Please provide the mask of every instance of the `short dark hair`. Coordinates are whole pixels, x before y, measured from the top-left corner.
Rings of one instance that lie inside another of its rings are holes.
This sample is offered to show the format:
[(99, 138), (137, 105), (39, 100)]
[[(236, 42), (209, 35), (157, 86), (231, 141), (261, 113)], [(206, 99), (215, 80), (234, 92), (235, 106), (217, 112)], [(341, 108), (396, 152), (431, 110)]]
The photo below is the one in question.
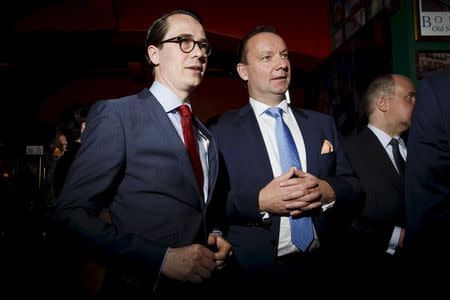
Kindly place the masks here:
[(199, 14), (193, 10), (189, 9), (179, 8), (181, 9), (176, 9), (165, 14), (160, 17), (152, 23), (148, 30), (146, 39), (145, 44), (145, 56), (150, 65), (153, 66), (153, 64), (150, 59), (148, 55), (147, 48), (151, 45), (159, 46), (163, 40), (169, 29), (167, 20), (170, 16), (178, 14), (182, 14), (190, 16), (199, 22), (203, 27), (203, 21)]
[(256, 27), (244, 35), (244, 36), (241, 40), (238, 53), (239, 53), (239, 61), (244, 64), (248, 64), (247, 55), (247, 44), (249, 39), (254, 36), (260, 33), (267, 32), (273, 33), (277, 33), (275, 27), (268, 25), (261, 25)]
[(363, 111), (367, 117), (373, 113), (374, 109), (373, 105), (373, 101), (376, 97), (385, 96), (392, 96), (395, 92), (395, 83), (394, 79), (393, 74), (385, 74), (379, 76), (372, 80), (365, 92), (363, 99)]
[(59, 126), (60, 132), (66, 136), (67, 142), (74, 142), (81, 137), (81, 126), (83, 122), (86, 122), (87, 116), (89, 111), (90, 105), (75, 104), (62, 112), (61, 122)]

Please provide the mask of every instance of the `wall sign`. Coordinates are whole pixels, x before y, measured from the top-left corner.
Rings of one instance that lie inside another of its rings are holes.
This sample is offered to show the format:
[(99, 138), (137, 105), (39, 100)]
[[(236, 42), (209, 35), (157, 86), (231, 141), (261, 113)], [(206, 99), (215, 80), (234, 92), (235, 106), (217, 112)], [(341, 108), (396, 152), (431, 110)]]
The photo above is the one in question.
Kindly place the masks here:
[(415, 31), (416, 40), (450, 40), (450, 1), (434, 0), (416, 0), (414, 3)]

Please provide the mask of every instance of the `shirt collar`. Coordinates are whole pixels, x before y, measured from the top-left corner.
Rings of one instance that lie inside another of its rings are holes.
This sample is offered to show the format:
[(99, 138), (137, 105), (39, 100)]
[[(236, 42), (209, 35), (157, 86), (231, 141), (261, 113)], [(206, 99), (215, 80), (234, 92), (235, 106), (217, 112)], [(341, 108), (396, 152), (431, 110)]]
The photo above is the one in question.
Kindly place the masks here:
[[(260, 116), (264, 114), (267, 109), (272, 107), (261, 102), (250, 97), (249, 101), (255, 113), (255, 115), (259, 117)], [(276, 107), (278, 107), (282, 109), (285, 114), (288, 113), (288, 104), (286, 100), (281, 101)]]
[(368, 128), (372, 130), (372, 131), (377, 137), (385, 149), (388, 146), (392, 138), (394, 138), (398, 140), (400, 145), (404, 148), (406, 148), (404, 143), (400, 136), (396, 136), (392, 137), (388, 134), (382, 130), (369, 123), (367, 126)]
[(175, 95), (175, 93), (164, 85), (156, 81), (155, 80), (150, 88), (150, 92), (156, 97), (157, 101), (161, 104), (165, 111), (167, 113), (171, 112), (177, 109), (181, 104), (187, 104), (192, 111), (191, 105), (188, 99), (184, 102)]

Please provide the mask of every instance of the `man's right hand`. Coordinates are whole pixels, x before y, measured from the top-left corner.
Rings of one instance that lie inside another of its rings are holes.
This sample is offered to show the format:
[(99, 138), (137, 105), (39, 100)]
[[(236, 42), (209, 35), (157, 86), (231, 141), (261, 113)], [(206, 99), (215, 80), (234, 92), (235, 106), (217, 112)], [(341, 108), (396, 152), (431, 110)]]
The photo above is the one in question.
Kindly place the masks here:
[(194, 283), (200, 283), (205, 279), (210, 277), (212, 271), (216, 268), (214, 252), (199, 244), (194, 244), (192, 245), (180, 248), (169, 248), (161, 272), (169, 278), (181, 281), (188, 281)]
[(307, 178), (307, 176), (302, 176), (298, 178), (296, 173), (300, 172), (304, 174), (308, 174), (297, 170), (296, 168), (292, 168), (283, 174), (275, 178), (260, 191), (259, 196), (259, 203), (260, 211), (268, 212), (273, 214), (286, 215), (295, 215), (302, 214), (304, 210), (312, 209), (321, 205), (320, 203), (321, 195), (318, 186), (318, 181), (315, 177)]

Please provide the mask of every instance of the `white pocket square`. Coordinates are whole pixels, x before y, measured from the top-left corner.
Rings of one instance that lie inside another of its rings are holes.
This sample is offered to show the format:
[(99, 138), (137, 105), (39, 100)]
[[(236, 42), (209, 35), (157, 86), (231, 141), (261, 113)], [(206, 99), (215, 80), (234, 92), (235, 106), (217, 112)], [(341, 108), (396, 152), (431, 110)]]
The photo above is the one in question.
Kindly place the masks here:
[(321, 154), (325, 154), (333, 152), (333, 146), (330, 141), (329, 141), (325, 139), (322, 146), (321, 153)]

